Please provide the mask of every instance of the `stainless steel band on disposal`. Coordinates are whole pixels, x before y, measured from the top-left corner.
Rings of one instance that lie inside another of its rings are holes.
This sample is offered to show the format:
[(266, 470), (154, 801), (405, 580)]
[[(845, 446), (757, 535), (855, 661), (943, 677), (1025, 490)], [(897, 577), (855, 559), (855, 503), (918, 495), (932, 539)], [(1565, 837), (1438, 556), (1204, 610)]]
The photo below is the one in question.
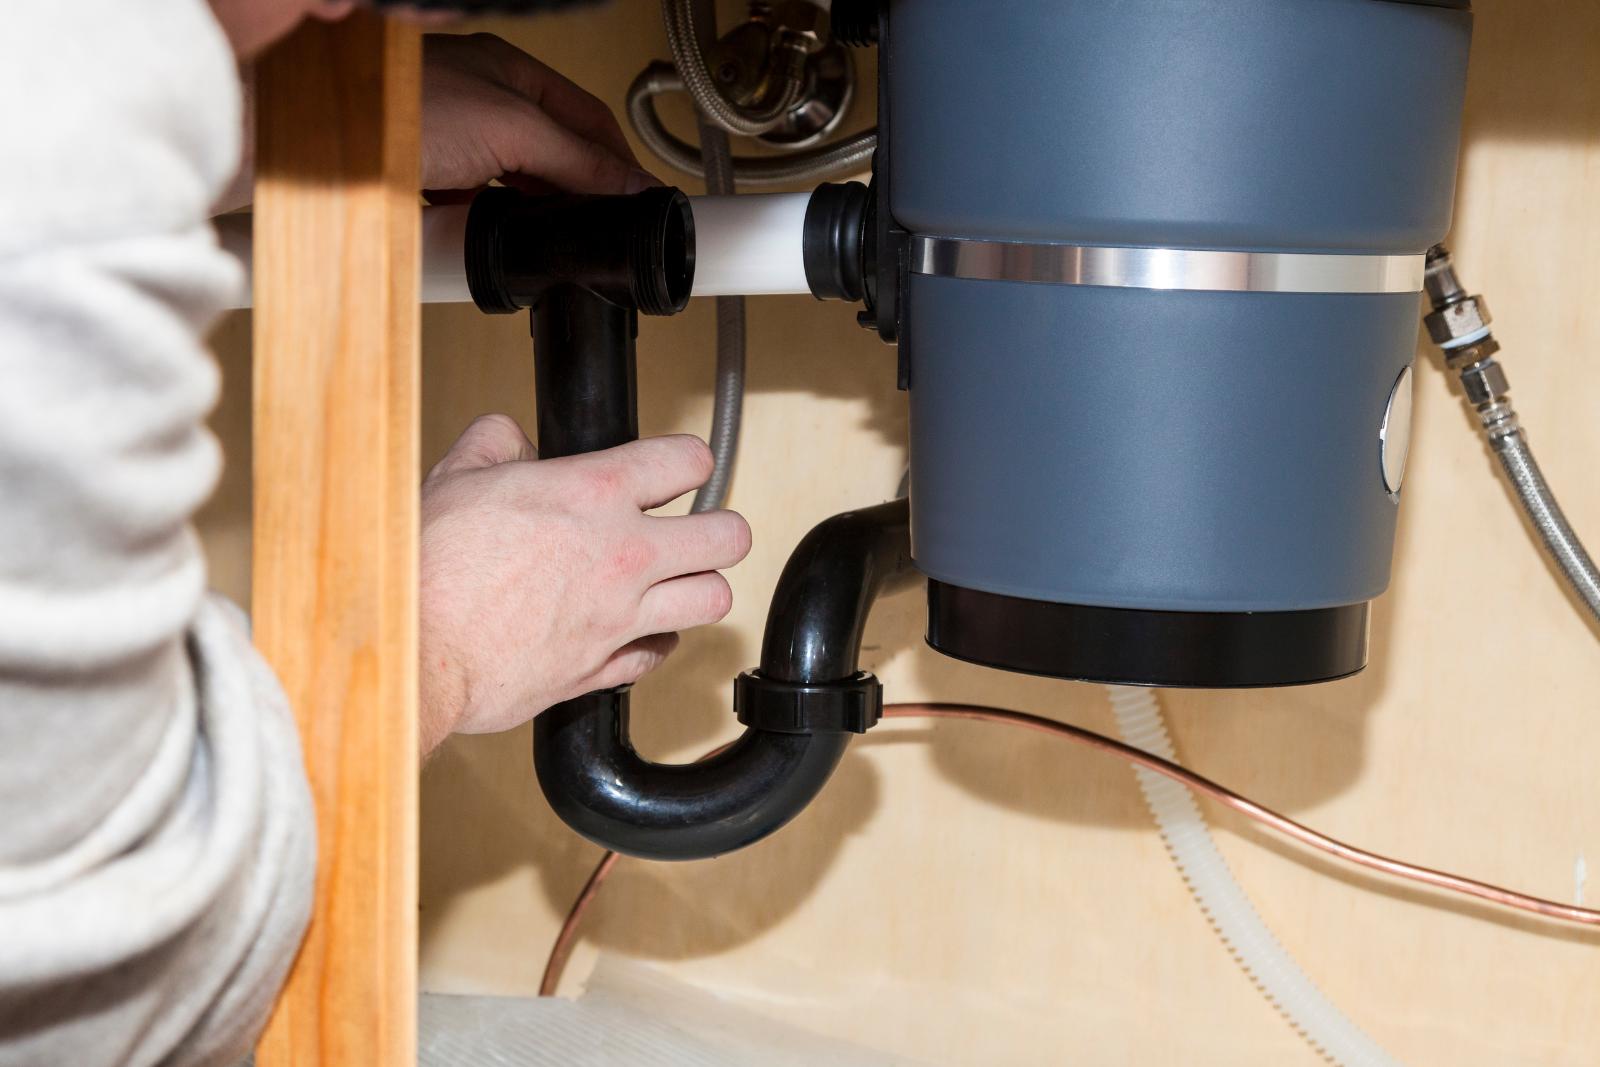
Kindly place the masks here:
[(1404, 294), (1422, 291), (1426, 255), (1372, 255), (1220, 251), (1183, 249), (1031, 244), (913, 236), (911, 270), (922, 275), (964, 279), (1168, 290), (1335, 294)]

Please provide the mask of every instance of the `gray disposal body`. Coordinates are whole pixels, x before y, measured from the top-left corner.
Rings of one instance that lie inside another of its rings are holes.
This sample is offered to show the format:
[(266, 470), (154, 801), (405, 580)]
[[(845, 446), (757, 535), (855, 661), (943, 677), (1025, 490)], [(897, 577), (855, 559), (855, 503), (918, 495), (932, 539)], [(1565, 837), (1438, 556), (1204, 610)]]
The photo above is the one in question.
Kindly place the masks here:
[(930, 579), (930, 643), (959, 657), (1014, 670), (1126, 683), (1210, 686), (1297, 684), (1342, 676), (1366, 666), (1367, 603), (1388, 587), (1400, 491), (1397, 467), (1410, 391), (1399, 389), (1415, 354), (1422, 255), (1449, 230), (1472, 17), (1465, 4), (1362, 0), (892, 0), (880, 62), (888, 83), (888, 198), (895, 223), (911, 234), (901, 333), (910, 396), (914, 560)]

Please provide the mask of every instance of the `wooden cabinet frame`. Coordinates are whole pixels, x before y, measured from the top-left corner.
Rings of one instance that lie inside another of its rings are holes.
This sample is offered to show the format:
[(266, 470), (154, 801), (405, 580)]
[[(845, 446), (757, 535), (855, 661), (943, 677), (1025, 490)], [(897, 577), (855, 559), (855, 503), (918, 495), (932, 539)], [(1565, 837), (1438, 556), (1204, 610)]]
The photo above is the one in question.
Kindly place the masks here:
[(310, 21), (261, 60), (258, 73), (253, 342), (254, 526), (252, 589), (255, 640), (280, 677), (296, 714), (317, 811), (318, 861), (313, 922), (257, 1053), (261, 1067), (410, 1064), (415, 1061), (418, 826), (416, 636), (420, 356), (419, 251), (420, 39), (415, 29), (362, 13), (336, 25)]

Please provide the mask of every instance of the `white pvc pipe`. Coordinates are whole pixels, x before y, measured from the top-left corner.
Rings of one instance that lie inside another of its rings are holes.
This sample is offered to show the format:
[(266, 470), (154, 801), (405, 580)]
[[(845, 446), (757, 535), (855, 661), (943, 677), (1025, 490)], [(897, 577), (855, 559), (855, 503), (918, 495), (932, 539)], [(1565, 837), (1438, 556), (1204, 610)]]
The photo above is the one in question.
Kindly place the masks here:
[[(691, 296), (810, 294), (803, 263), (803, 228), (811, 193), (691, 197), (696, 239), (695, 276)], [(468, 205), (422, 208), (422, 302), (427, 303), (471, 303), (471, 297), (464, 270), (463, 251)], [(246, 280), (229, 307), (251, 307), (252, 215), (239, 213), (213, 219), (221, 244), (243, 267)]]
[[(464, 241), (468, 204), (422, 208), (421, 300), (425, 303), (472, 303), (464, 268)], [(253, 217), (248, 212), (220, 216), (213, 220), (222, 247), (240, 263), (244, 273), (243, 285), (227, 306), (234, 309), (253, 307), (252, 279)]]
[[(1395, 1067), (1396, 1062), (1319, 990), (1268, 928), (1233, 875), (1209, 831), (1193, 794), (1181, 784), (1143, 768), (1135, 767), (1139, 785), (1169, 853), (1194, 898), (1231, 954), (1268, 1000), (1307, 1041), (1336, 1064), (1364, 1067)], [(1176, 756), (1156, 694), (1148, 689), (1107, 686), (1119, 733), (1125, 743), (1175, 763)]]
[(810, 192), (773, 194), (691, 197), (697, 249), (692, 296), (809, 294), (803, 259), (803, 225), (811, 196)]
[(422, 211), (422, 238), (421, 277), (422, 299), (424, 303), (471, 303), (472, 299), (465, 274), (464, 247), (467, 218), (470, 205), (428, 207)]

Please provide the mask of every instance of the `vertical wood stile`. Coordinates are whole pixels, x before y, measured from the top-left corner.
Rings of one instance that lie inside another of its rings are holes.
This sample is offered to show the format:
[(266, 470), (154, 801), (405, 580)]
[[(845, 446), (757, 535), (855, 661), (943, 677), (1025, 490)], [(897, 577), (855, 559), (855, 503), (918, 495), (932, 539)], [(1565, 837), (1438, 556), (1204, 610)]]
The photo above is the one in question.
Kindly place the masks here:
[(418, 507), (420, 43), (415, 30), (362, 13), (341, 24), (308, 23), (264, 57), (258, 69), (258, 144), (255, 216), (253, 612), (256, 642), (276, 670), (296, 711), (316, 805), (319, 850), (313, 923), (258, 1051), (261, 1067), (404, 1065), (415, 1061), (417, 857), (416, 570)]

